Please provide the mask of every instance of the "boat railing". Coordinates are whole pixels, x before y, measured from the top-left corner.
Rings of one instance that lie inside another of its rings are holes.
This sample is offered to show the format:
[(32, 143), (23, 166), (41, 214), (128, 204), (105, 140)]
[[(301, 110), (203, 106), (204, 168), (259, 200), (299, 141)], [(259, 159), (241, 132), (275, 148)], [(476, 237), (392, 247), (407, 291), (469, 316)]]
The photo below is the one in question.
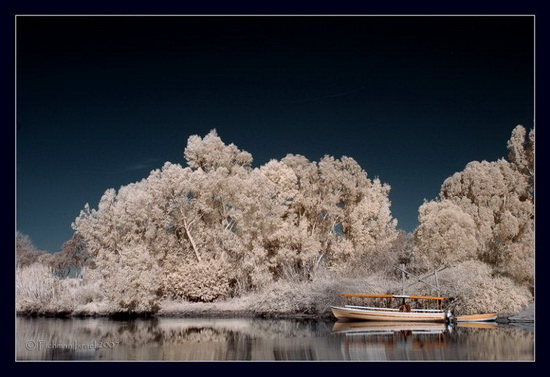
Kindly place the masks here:
[(344, 305), (348, 307), (357, 306), (373, 308), (373, 310), (392, 310), (399, 311), (396, 307), (398, 305), (404, 305), (407, 301), (412, 305), (407, 305), (407, 311), (429, 311), (431, 310), (437, 312), (442, 310), (444, 302), (448, 299), (444, 297), (438, 296), (402, 295), (382, 294), (363, 294), (343, 293), (341, 295), (344, 300)]
[(442, 309), (412, 309), (412, 312), (426, 312), (439, 313), (445, 311)]
[[(349, 305), (344, 305), (344, 307), (354, 309), (370, 310), (379, 311), (386, 311), (399, 312), (398, 308), (376, 307), (369, 306)], [(443, 311), (444, 310), (438, 309), (430, 309), (414, 308), (410, 310), (413, 312), (424, 313), (422, 312), (430, 313), (439, 313)]]
[(393, 311), (398, 312), (399, 310), (395, 308), (375, 307), (367, 306), (349, 305), (345, 305), (346, 308), (359, 309), (368, 310), (389, 311)]
[(419, 299), (437, 301), (442, 301), (447, 299), (441, 296), (431, 296), (409, 295), (404, 295), (382, 294), (362, 294), (346, 293), (342, 293), (341, 296), (345, 298), (349, 298), (384, 299)]

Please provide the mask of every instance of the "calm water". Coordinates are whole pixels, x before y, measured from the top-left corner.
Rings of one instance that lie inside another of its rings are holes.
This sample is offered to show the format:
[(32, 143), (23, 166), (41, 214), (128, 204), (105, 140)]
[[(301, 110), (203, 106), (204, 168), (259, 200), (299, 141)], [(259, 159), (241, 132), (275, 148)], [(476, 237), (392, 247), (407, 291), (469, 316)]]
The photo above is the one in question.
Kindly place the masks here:
[(207, 361), (230, 360), (240, 361), (245, 360), (266, 361), (283, 360), (302, 361), (309, 360), (332, 361), (437, 361), (441, 360), (496, 361), (534, 361), (534, 329), (532, 325), (517, 326), (489, 324), (479, 327), (448, 326), (443, 324), (421, 325), (354, 322), (248, 319), (166, 318), (119, 321), (102, 318), (86, 319), (18, 318), (16, 320), (16, 359), (20, 361), (27, 360), (196, 360)]

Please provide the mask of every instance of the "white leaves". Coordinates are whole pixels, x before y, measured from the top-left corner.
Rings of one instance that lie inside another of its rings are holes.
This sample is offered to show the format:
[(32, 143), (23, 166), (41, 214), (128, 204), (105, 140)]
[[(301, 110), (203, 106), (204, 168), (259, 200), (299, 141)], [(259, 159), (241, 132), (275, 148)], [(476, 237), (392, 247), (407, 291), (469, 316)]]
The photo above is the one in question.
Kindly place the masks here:
[(506, 316), (518, 312), (526, 307), (530, 300), (530, 292), (526, 287), (518, 285), (508, 278), (494, 275), (492, 267), (479, 261), (470, 260), (458, 263), (443, 271), (439, 275), (440, 284), (448, 289), (444, 294), (455, 297), (453, 312), (457, 315), (480, 313), (497, 312), (501, 316)]
[(416, 241), (416, 246), (415, 251), (419, 257), (427, 259), (429, 263), (437, 266), (447, 264), (451, 264), (461, 261), (471, 259), (476, 255), (477, 245), (477, 241), (475, 237), (475, 232), (476, 226), (471, 216), (461, 210), (461, 208), (449, 200), (444, 200), (425, 203), (419, 209), (420, 214), (419, 219), (420, 224), (415, 233)]
[(294, 274), (301, 279), (310, 279), (321, 261), (332, 269), (366, 255), (366, 251), (392, 241), (397, 234), (388, 199), (389, 187), (378, 180), (371, 181), (356, 161), (348, 157), (337, 159), (326, 155), (319, 163), (311, 162), (302, 156), (289, 155), (280, 161), (273, 160), (259, 168), (251, 169), (252, 157), (232, 144), (225, 145), (214, 130), (203, 138), (195, 135), (189, 138), (185, 153), (189, 168), (168, 162), (141, 181), (121, 187), (118, 191), (108, 189), (101, 199), (97, 210), (84, 210), (75, 221), (75, 229), (85, 240), (110, 294), (110, 300), (125, 311), (154, 310), (159, 294), (195, 300), (211, 300), (258, 288), (282, 277)]
[(187, 146), (184, 152), (184, 156), (189, 166), (193, 169), (201, 169), (207, 172), (213, 171), (220, 167), (228, 169), (229, 171), (238, 166), (246, 168), (250, 167), (252, 163), (252, 157), (248, 152), (239, 150), (234, 144), (226, 145), (222, 141), (217, 134), (216, 130), (213, 130), (203, 138), (199, 136), (195, 135), (189, 137)]
[(519, 125), (514, 128), (510, 139), (507, 144), (509, 153), (508, 157), (510, 162), (516, 166), (519, 171), (528, 171), (532, 173), (533, 169), (534, 135), (534, 130), (531, 130), (528, 137), (527, 136), (525, 128), (523, 126)]
[(260, 168), (261, 173), (275, 185), (276, 185), (278, 190), (277, 195), (281, 205), (293, 200), (298, 193), (298, 178), (292, 168), (281, 162), (276, 160), (271, 160)]
[[(534, 214), (532, 169), (532, 151), (534, 147), (534, 132), (530, 133), (527, 140), (525, 130), (521, 125), (513, 130), (511, 138), (508, 143), (510, 161), (500, 159), (494, 162), (470, 162), (462, 172), (458, 172), (445, 180), (437, 200), (420, 206), (420, 224), (416, 231), (416, 252), (420, 255), (427, 256), (434, 262), (447, 264), (465, 260), (472, 257), (472, 247), (474, 247), (476, 258), (491, 265), (496, 272), (513, 278), (520, 283), (532, 284), (534, 273), (532, 268), (534, 244), (532, 234)], [(436, 250), (441, 250), (443, 254), (438, 254)]]
[(23, 308), (32, 305), (43, 306), (51, 302), (57, 295), (59, 288), (59, 279), (53, 275), (48, 267), (37, 263), (22, 267), (16, 268), (16, 307)]
[(160, 267), (148, 249), (143, 245), (135, 245), (133, 246), (124, 246), (119, 251), (120, 259), (117, 265), (103, 266), (103, 269), (110, 269), (109, 273), (104, 285), (106, 294), (110, 301), (118, 305), (118, 309), (123, 312), (128, 312), (145, 313), (157, 311), (160, 298), (157, 293), (161, 285), (161, 280)]
[(391, 241), (396, 236), (395, 223), (391, 217), (390, 204), (388, 198), (389, 186), (383, 185), (379, 180), (371, 181), (354, 159), (345, 156), (339, 159), (326, 155), (319, 163), (311, 162), (301, 155), (287, 155), (282, 161), (270, 161), (261, 171), (278, 186), (278, 199), (285, 205), (280, 227), (270, 240), (277, 245), (279, 252), (271, 259), (280, 270), (302, 268), (309, 266), (318, 266), (318, 260), (323, 259), (329, 268), (337, 268), (337, 265), (349, 263), (364, 256), (365, 251)]

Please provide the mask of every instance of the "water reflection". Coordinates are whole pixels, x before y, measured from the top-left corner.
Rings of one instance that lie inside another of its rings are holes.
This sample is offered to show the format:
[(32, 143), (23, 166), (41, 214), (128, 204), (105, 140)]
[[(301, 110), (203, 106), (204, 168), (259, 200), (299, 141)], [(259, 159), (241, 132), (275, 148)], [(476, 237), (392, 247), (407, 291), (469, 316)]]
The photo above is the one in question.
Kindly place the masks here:
[(450, 324), (434, 323), (343, 322), (337, 321), (333, 327), (333, 331), (345, 335), (341, 344), (342, 353), (347, 360), (385, 360), (389, 361), (412, 360), (534, 360), (534, 336), (532, 326), (520, 328), (508, 325), (500, 326), (495, 322)]
[(225, 360), (452, 360), (533, 360), (533, 331), (509, 326), (479, 327), (449, 327), (444, 324), (402, 324), (318, 321), (243, 319), (173, 318), (142, 319), (127, 321), (117, 321), (104, 318), (74, 319), (28, 318), (17, 317), (16, 322), (16, 360), (202, 360), (206, 361)]
[(454, 326), (465, 328), (477, 328), (494, 329), (498, 328), (498, 323), (496, 322), (464, 322), (462, 323), (458, 323)]
[(333, 326), (333, 332), (338, 332), (348, 334), (356, 334), (377, 335), (381, 334), (386, 335), (392, 335), (396, 333), (402, 334), (405, 336), (412, 334), (440, 334), (447, 330), (447, 325), (443, 323), (424, 323), (420, 322), (416, 323), (412, 322), (382, 322), (370, 321), (366, 322), (348, 321), (336, 321)]
[(427, 359), (440, 360), (441, 356), (438, 352), (447, 346), (448, 340), (445, 335), (449, 327), (443, 323), (377, 322), (335, 322), (333, 331), (343, 333), (345, 337), (341, 344), (342, 352), (347, 360), (423, 360)]

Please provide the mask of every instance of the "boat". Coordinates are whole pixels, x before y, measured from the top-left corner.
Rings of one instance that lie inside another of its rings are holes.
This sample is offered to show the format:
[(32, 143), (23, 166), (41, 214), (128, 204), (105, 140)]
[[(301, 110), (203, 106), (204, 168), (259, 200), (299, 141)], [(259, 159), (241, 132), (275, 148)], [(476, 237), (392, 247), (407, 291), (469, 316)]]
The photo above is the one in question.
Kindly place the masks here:
[(495, 321), (497, 318), (497, 313), (486, 313), (482, 314), (478, 314), (464, 315), (454, 317), (455, 322), (478, 322)]
[(446, 297), (434, 296), (402, 295), (384, 294), (357, 294), (343, 293), (341, 295), (345, 303), (341, 306), (331, 306), (332, 313), (339, 320), (387, 321), (404, 322), (446, 322), (450, 317), (450, 312), (443, 309), (443, 304), (446, 300)]

